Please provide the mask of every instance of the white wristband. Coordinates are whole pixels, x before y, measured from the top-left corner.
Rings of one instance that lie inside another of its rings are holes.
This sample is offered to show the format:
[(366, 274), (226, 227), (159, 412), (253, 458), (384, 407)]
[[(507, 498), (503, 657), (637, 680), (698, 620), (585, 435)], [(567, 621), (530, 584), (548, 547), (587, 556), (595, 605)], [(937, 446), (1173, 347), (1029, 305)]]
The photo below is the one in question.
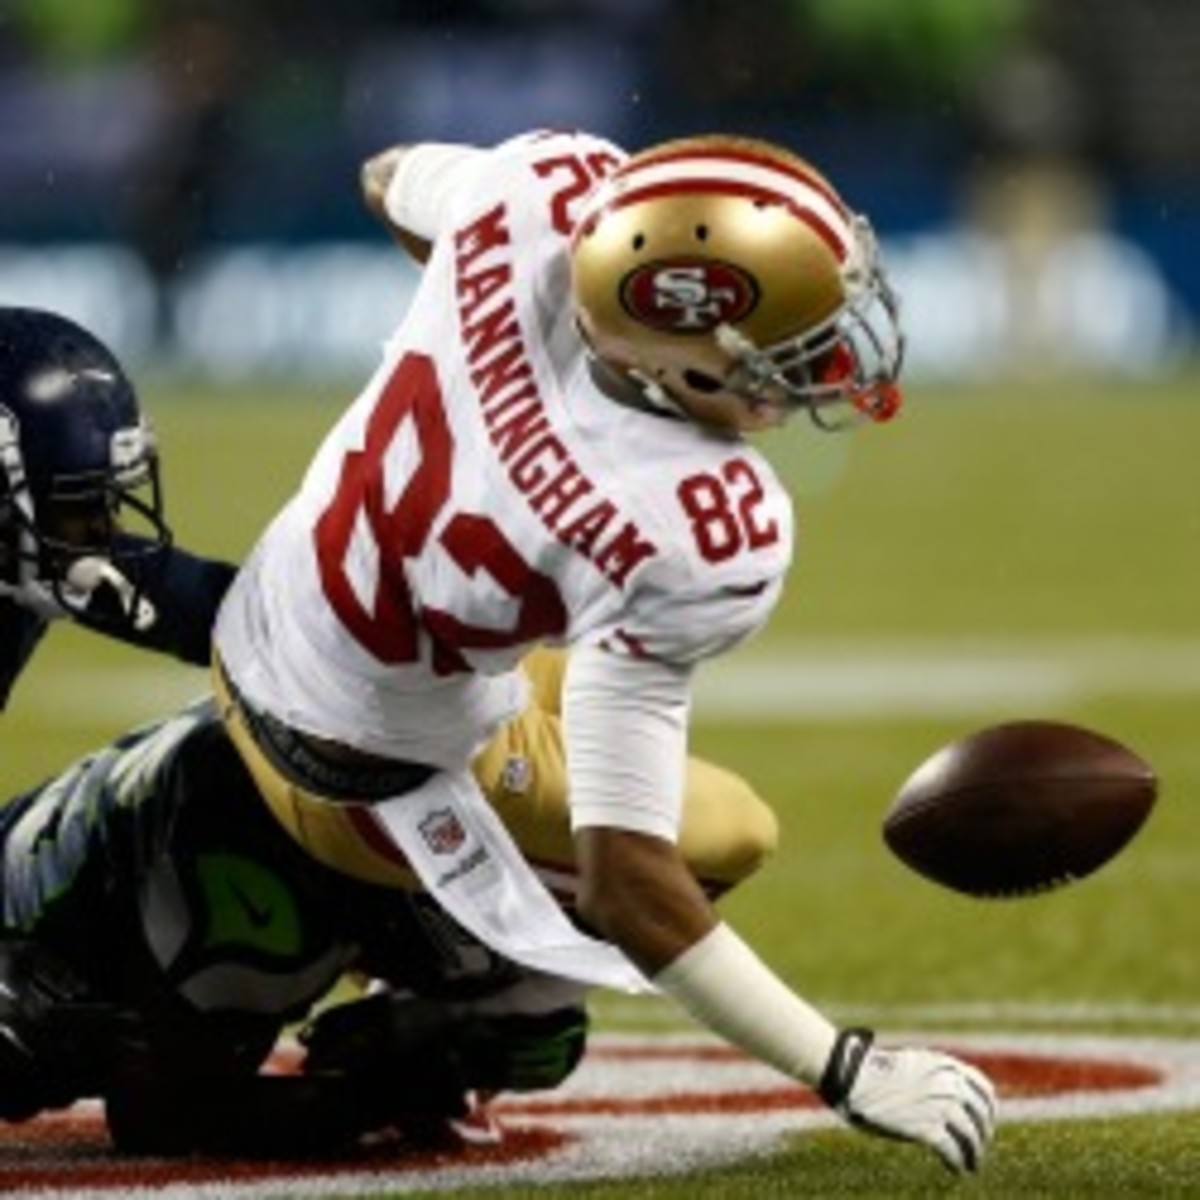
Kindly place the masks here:
[(721, 923), (653, 977), (653, 982), (703, 1025), (761, 1061), (802, 1082), (815, 1086), (824, 1070), (837, 1037), (837, 1030), (826, 1018), (785, 985), (729, 926)]

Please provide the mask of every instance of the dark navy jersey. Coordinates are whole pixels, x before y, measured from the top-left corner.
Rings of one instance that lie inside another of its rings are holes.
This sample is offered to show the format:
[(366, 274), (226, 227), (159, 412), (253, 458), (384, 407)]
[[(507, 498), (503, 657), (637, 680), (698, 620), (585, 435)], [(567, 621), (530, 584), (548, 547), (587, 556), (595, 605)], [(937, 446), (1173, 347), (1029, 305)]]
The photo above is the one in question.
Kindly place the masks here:
[(293, 841), (259, 798), (253, 781), (226, 733), (214, 700), (205, 697), (163, 721), (142, 727), (78, 761), (51, 780), (0, 807), (0, 936), (31, 937), (53, 950), (103, 997), (145, 1010), (165, 1004), (172, 1012), (237, 1013), (249, 1019), (294, 1019), (332, 984), (350, 962), (376, 977), (429, 994), (466, 998), (510, 981), (512, 966), (464, 933), (429, 898), (362, 881), (324, 867)]
[[(325, 868), (297, 845), (264, 805), (210, 698), (204, 698), (166, 719), (134, 730), (0, 807), (0, 939), (34, 939), (85, 981), (90, 996), (137, 1011), (171, 1052), (257, 1061), (284, 1022), (300, 1018), (351, 964), (369, 975), (438, 996), (467, 998), (509, 983), (514, 967), (464, 933), (431, 899), (361, 882)], [(172, 548), (140, 577), (126, 576), (154, 604), (158, 618), (145, 634), (104, 629), (126, 641), (202, 666), (209, 662), (209, 631), (235, 568)], [(48, 627), (45, 621), (6, 598), (0, 601), (0, 698), (7, 695)]]
[(132, 581), (153, 604), (157, 614), (155, 622), (144, 632), (114, 633), (121, 639), (142, 647), (166, 653), (194, 665), (207, 666), (211, 657), (211, 636), (218, 608), (236, 573), (235, 566), (218, 560), (199, 557), (173, 545), (149, 560), (152, 565), (139, 574), (135, 572)]
[(273, 821), (225, 733), (213, 701), (205, 699), (162, 721), (139, 729), (81, 759), (57, 777), (8, 803), (0, 813), (0, 894), (6, 934), (35, 937), (58, 952), (105, 997), (143, 1004), (172, 993), (201, 1011), (228, 1008), (274, 1016), (294, 1016), (332, 983), (355, 951), (353, 941), (336, 932), (342, 902), (340, 881), (312, 862)]

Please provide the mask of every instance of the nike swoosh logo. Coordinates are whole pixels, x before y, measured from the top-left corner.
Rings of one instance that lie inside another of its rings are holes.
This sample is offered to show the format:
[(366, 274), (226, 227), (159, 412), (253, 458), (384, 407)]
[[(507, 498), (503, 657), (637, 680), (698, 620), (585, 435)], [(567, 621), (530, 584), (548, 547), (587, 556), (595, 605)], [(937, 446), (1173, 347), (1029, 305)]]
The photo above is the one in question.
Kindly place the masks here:
[(260, 929), (269, 925), (273, 918), (273, 909), (269, 906), (263, 906), (259, 904), (238, 885), (230, 882), (230, 889), (246, 916), (252, 927)]

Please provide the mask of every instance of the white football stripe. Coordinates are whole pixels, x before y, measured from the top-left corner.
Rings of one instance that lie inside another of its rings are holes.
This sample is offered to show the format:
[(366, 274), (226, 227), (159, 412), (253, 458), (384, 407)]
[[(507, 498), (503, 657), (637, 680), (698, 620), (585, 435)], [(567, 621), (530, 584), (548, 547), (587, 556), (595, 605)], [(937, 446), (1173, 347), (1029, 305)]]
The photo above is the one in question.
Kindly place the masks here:
[(849, 255), (854, 245), (853, 234), (842, 212), (819, 191), (796, 177), (768, 167), (734, 158), (694, 158), (656, 162), (626, 170), (615, 180), (608, 199), (618, 199), (627, 192), (683, 181), (703, 181), (718, 178), (780, 194), (801, 210), (811, 212), (833, 231), (842, 243), (843, 250)]
[(982, 715), (1074, 705), (1107, 697), (1190, 697), (1200, 694), (1200, 638), (1102, 637), (995, 638), (991, 639), (832, 639), (820, 642), (764, 640), (762, 644), (704, 666), (698, 677), (696, 708), (698, 716), (727, 723), (750, 722), (767, 718), (822, 722), (867, 716), (941, 716)]
[[(1112, 1000), (1105, 1001), (1064, 999), (1057, 1001), (1029, 1001), (1011, 1000), (877, 1004), (841, 1003), (834, 1000), (821, 1000), (821, 1007), (843, 1024), (862, 1023), (891, 1029), (916, 1026), (945, 1028), (949, 1023), (992, 1029), (1016, 1024), (1076, 1031), (1119, 1024), (1144, 1030), (1163, 1029), (1200, 1028), (1200, 1004), (1160, 1003)], [(657, 997), (631, 997), (605, 993), (602, 1012), (607, 1027), (679, 1031), (694, 1030), (695, 1026), (670, 1001)]]
[[(1200, 694), (1200, 637), (1100, 637), (971, 639), (857, 639), (793, 640), (772, 638), (704, 666), (698, 673), (696, 711), (698, 718), (729, 723), (750, 723), (770, 719), (817, 723), (867, 717), (978, 716), (1077, 704), (1105, 697), (1194, 697)], [(133, 654), (116, 670), (47, 655), (20, 684), (11, 705), (21, 716), (61, 728), (102, 722), (117, 728), (172, 711), (206, 688), (206, 673), (148, 656)]]
[[(105, 1200), (115, 1196), (167, 1200), (259, 1200), (317, 1195), (356, 1197), (437, 1192), (497, 1185), (552, 1194), (554, 1185), (589, 1180), (622, 1181), (625, 1192), (637, 1194), (640, 1179), (647, 1181), (770, 1155), (792, 1144), (797, 1134), (841, 1126), (834, 1114), (820, 1106), (780, 1107), (774, 1100), (786, 1084), (774, 1070), (745, 1059), (715, 1058), (705, 1052), (720, 1044), (694, 1033), (680, 1038), (602, 1035), (591, 1040), (595, 1051), (563, 1086), (542, 1098), (577, 1105), (561, 1111), (522, 1113), (520, 1097), (500, 1104), (501, 1121), (514, 1131), (544, 1129), (568, 1135), (561, 1143), (512, 1161), (489, 1161), (488, 1156), (444, 1155), (420, 1166), (406, 1165), (404, 1157), (322, 1173), (322, 1164), (275, 1165), (257, 1175), (253, 1163), (241, 1174), (215, 1181), (220, 1164), (207, 1174), (202, 1160), (167, 1166), (159, 1185), (136, 1183), (136, 1171), (96, 1170), (95, 1157), (55, 1161), (51, 1170), (34, 1160), (48, 1182), (20, 1194), (56, 1200)], [(1018, 1057), (1036, 1072), (1037, 1060), (1140, 1069), (1158, 1078), (1117, 1087), (1075, 1086), (1031, 1095), (1004, 1095), (1001, 1110), (1003, 1123), (1055, 1121), (1200, 1110), (1200, 1044), (1192, 1040), (965, 1034), (920, 1035), (957, 1053)], [(669, 1103), (682, 1095), (708, 1102), (672, 1111)], [(644, 1103), (666, 1101), (666, 1111), (647, 1113)], [(82, 1186), (71, 1187), (77, 1172)]]

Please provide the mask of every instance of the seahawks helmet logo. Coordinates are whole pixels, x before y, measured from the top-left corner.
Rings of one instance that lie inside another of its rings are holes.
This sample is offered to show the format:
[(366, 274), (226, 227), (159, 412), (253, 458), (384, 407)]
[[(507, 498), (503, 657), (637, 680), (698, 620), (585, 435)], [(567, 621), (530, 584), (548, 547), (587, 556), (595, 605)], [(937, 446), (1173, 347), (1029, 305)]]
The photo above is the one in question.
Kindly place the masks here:
[(759, 290), (753, 278), (739, 267), (717, 260), (680, 258), (644, 264), (627, 274), (620, 285), (620, 297), (623, 308), (637, 321), (654, 329), (677, 334), (708, 334), (719, 325), (736, 323), (753, 310), (759, 300)]

